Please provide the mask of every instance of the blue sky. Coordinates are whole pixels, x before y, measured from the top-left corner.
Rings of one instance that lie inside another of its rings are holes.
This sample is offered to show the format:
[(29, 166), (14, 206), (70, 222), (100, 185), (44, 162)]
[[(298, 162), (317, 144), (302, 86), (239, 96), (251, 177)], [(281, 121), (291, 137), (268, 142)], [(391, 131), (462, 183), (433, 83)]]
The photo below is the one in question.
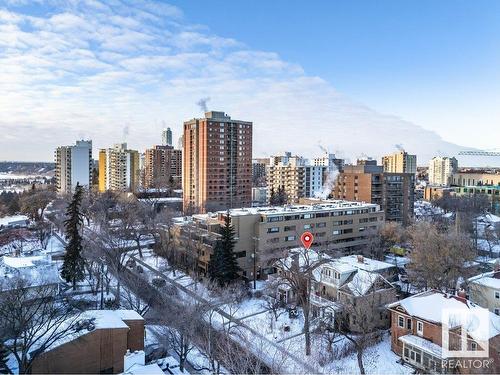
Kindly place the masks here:
[[(170, 2), (181, 7), (189, 20), (210, 26), (211, 30), (222, 36), (229, 36), (262, 50), (278, 52), (283, 59), (301, 64), (307, 74), (316, 75), (328, 80), (341, 92), (382, 112), (395, 114), (438, 132), (449, 141), (485, 148), (500, 147), (491, 137), (491, 127), (500, 125), (500, 1), (433, 1), (429, 0), (415, 1), (288, 1), (284, 0), (260, 1), (189, 0)], [(485, 132), (471, 137), (469, 129), (478, 127)]]
[(419, 155), (419, 165), (435, 154), (453, 154), (463, 147), (498, 148), (500, 108), (500, 3), (493, 1), (266, 1), (227, 1), (71, 0), (0, 0), (0, 89), (5, 94), (0, 97), (0, 159), (49, 160), (56, 145), (73, 143), (76, 138), (92, 138), (96, 150), (124, 140), (139, 151), (158, 142), (163, 126), (172, 126), (175, 138), (180, 134), (183, 120), (202, 115), (197, 101), (209, 96), (208, 108), (225, 111), (236, 118), (255, 121), (254, 155), (263, 156), (286, 150), (312, 157), (319, 152), (318, 143), (351, 159), (364, 155), (378, 157), (394, 150), (397, 143)]

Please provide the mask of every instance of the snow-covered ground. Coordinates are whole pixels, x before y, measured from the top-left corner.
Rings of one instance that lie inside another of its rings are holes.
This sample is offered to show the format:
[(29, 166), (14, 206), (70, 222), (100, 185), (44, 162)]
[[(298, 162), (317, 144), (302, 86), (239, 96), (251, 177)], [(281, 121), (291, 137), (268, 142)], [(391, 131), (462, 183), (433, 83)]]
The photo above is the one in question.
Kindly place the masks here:
[[(231, 334), (245, 346), (274, 366), (279, 367), (282, 372), (298, 372), (311, 371), (325, 373), (358, 373), (359, 370), (355, 353), (342, 358), (330, 358), (325, 354), (326, 348), (324, 335), (315, 333), (311, 334), (312, 342), (312, 356), (305, 356), (305, 340), (303, 332), (303, 313), (298, 307), (298, 317), (292, 319), (284, 308), (279, 310), (277, 322), (267, 307), (263, 298), (250, 298), (246, 297), (239, 302), (235, 300), (217, 307), (238, 321), (229, 323), (229, 319), (217, 313), (211, 314), (211, 322), (216, 329), (230, 329)], [(401, 365), (397, 362), (399, 358), (390, 349), (390, 339), (386, 332), (381, 342), (366, 350), (364, 357), (365, 367), (368, 374), (381, 374), (385, 373), (404, 374), (413, 372), (410, 368)], [(175, 278), (165, 260), (157, 258), (148, 250), (144, 255), (143, 261), (149, 265), (162, 270), (163, 274), (207, 300), (214, 298), (208, 291), (205, 285), (200, 283), (194, 288), (194, 280), (189, 276), (177, 271)], [(334, 352), (342, 352), (346, 340), (339, 337), (333, 347)], [(193, 300), (192, 296), (180, 291), (177, 297), (188, 302)], [(146, 268), (143, 275), (148, 278), (154, 277)], [(311, 318), (312, 324), (311, 331), (315, 328), (317, 321)], [(258, 287), (262, 290), (265, 286), (265, 282), (260, 281)]]

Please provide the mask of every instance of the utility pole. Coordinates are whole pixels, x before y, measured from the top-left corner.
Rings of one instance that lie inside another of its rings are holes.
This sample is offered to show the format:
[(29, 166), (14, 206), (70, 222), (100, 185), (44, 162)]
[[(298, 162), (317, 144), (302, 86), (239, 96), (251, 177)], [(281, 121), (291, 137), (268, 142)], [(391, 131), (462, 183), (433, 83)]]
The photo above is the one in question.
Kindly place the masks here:
[(259, 241), (261, 239), (257, 237), (253, 237), (254, 242), (253, 253), (252, 255), (253, 259), (253, 288), (255, 291), (256, 287), (256, 268), (257, 270), (256, 263), (256, 253), (257, 241)]
[(100, 282), (101, 286), (100, 297), (100, 309), (103, 310), (104, 291), (103, 277), (104, 269), (104, 258), (101, 257), (100, 260), (101, 260), (100, 271)]

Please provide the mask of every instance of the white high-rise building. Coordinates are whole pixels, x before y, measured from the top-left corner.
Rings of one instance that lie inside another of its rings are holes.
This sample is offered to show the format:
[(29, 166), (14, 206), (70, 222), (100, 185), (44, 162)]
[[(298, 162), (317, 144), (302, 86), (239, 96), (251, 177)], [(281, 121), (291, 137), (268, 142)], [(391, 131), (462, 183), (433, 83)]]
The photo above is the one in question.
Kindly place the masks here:
[(429, 177), (429, 184), (437, 186), (449, 186), (451, 182), (452, 175), (457, 172), (458, 168), (458, 162), (456, 158), (452, 157), (435, 157), (430, 161), (428, 173)]
[(92, 169), (93, 165), (92, 154), (92, 140), (78, 140), (75, 145), (58, 147), (55, 152), (55, 161), (56, 165), (55, 170), (56, 183), (58, 192), (63, 194), (73, 192), (77, 184), (89, 189), (92, 182)]

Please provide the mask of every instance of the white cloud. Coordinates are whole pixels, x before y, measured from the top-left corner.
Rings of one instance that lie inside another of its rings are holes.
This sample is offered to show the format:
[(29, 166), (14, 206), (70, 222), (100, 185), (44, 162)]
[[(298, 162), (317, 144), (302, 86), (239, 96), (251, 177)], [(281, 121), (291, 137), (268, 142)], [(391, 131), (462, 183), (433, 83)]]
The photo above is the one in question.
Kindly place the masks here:
[(397, 118), (380, 114), (343, 96), (321, 78), (306, 75), (301, 66), (284, 61), (277, 53), (253, 50), (237, 40), (214, 35), (205, 26), (186, 24), (181, 10), (162, 2), (140, 1), (104, 1), (88, 0), (67, 2), (45, 1), (46, 15), (25, 14), (14, 4), (7, 10), (0, 10), (0, 95), (0, 131), (7, 136), (0, 138), (0, 159), (50, 159), (56, 145), (72, 143), (81, 133), (93, 138), (95, 147), (105, 147), (121, 139), (124, 124), (130, 124), (129, 144), (139, 150), (159, 141), (163, 120), (179, 134), (184, 120), (200, 115), (196, 102), (202, 97), (211, 96), (210, 108), (227, 111), (232, 117), (255, 121), (254, 155), (264, 155), (287, 149), (312, 156), (319, 151), (318, 142), (351, 158), (362, 153), (378, 156), (393, 149), (393, 144), (402, 143), (411, 151), (422, 151), (428, 157), (439, 149), (444, 152), (456, 149), (433, 133)]

